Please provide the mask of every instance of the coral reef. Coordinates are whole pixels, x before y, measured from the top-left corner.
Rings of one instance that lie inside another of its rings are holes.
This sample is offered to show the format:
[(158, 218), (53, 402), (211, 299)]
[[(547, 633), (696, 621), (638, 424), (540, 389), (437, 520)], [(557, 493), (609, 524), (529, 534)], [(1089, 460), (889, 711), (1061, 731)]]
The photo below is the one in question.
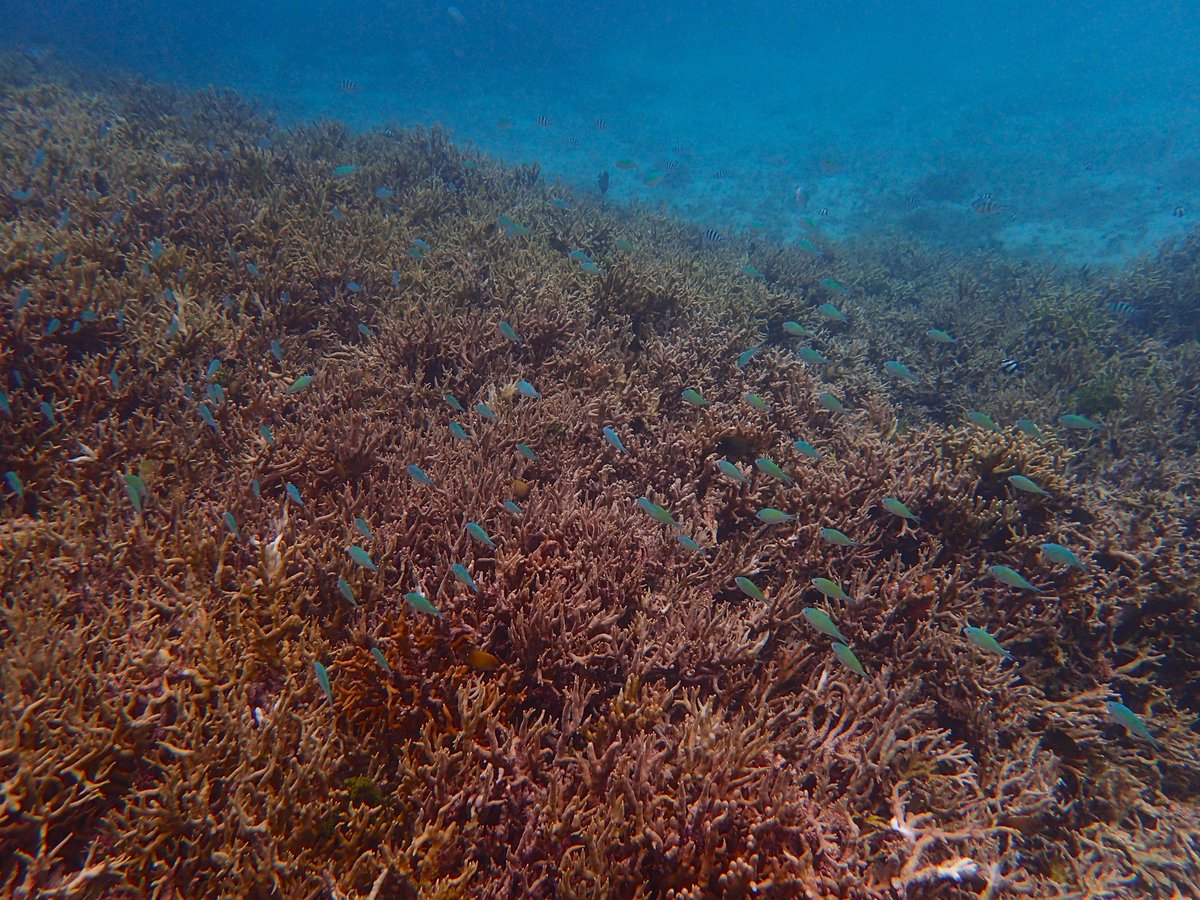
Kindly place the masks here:
[[(1186, 896), (1200, 877), (1196, 482), (1200, 356), (1176, 329), (1124, 328), (1105, 311), (1116, 282), (993, 259), (954, 259), (902, 243), (767, 248), (744, 236), (711, 248), (688, 226), (646, 210), (616, 211), (583, 193), (557, 205), (535, 166), (515, 172), (454, 145), (440, 130), (355, 134), (328, 122), (283, 133), (236, 97), (79, 76), (0, 65), (0, 284), (12, 307), (0, 321), (0, 465), (6, 476), (1, 545), (0, 890), (5, 896), (663, 897)], [(1119, 276), (1142, 286), (1139, 303), (1165, 319), (1182, 271), (1200, 271), (1195, 240)], [(831, 617), (864, 675), (851, 669), (805, 611), (816, 606)], [(1143, 718), (1154, 740), (1126, 730), (1105, 708), (1119, 700)], [(965, 625), (995, 634), (1014, 662), (970, 640)], [(1043, 544), (1074, 547), (1083, 568), (1048, 560)], [(1025, 591), (988, 573), (1002, 564), (1033, 582)], [(1059, 426), (1062, 414), (1096, 414), (1095, 430)], [(889, 379), (884, 361), (907, 361), (918, 381)], [(997, 364), (1019, 350), (1025, 374), (1013, 377)], [(916, 522), (887, 511), (885, 498), (903, 501)], [(766, 525), (767, 507), (792, 517)]]

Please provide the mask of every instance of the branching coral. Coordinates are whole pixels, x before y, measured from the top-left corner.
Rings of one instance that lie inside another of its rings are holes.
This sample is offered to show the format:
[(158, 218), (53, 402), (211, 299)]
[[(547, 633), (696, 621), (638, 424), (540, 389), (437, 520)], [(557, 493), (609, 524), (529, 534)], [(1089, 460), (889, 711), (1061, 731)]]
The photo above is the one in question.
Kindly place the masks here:
[[(1196, 883), (1195, 685), (1171, 672), (1196, 664), (1195, 350), (1114, 331), (1097, 305), (1105, 288), (995, 259), (956, 261), (904, 246), (703, 248), (687, 226), (647, 212), (552, 205), (535, 169), (520, 175), (454, 147), (442, 131), (357, 135), (333, 124), (280, 133), (237, 98), (109, 82), (98, 94), (44, 80), (3, 86), (5, 188), (0, 273), (13, 313), (0, 322), (0, 468), (10, 472), (1, 529), (0, 883), (6, 896), (678, 897), (747, 896), (1058, 896), (1076, 891), (1167, 897)], [(1052, 427), (1086, 383), (1122, 385), (1100, 435)], [(1145, 715), (1158, 744), (1120, 732), (1103, 705), (1118, 698)], [(810, 614), (828, 614), (866, 674), (844, 667)], [(1008, 345), (1036, 350), (1020, 385), (996, 371)], [(1025, 573), (1040, 591), (1017, 591), (987, 574), (998, 563)], [(1018, 662), (1001, 661), (962, 632), (984, 627)], [(907, 359), (922, 381), (902, 384), (881, 369), (887, 359)], [(1074, 546), (1084, 570), (1045, 557), (1045, 543)], [(998, 430), (962, 424), (963, 410), (989, 410)], [(832, 289), (849, 323), (821, 317)], [(1046, 428), (1042, 437), (1008, 424), (1023, 414)], [(959, 345), (927, 337), (935, 325), (961, 335)], [(583, 249), (603, 272), (587, 272), (570, 251)], [(1012, 475), (1033, 479), (1046, 495), (1014, 487)], [(740, 268), (751, 251), (762, 279)]]

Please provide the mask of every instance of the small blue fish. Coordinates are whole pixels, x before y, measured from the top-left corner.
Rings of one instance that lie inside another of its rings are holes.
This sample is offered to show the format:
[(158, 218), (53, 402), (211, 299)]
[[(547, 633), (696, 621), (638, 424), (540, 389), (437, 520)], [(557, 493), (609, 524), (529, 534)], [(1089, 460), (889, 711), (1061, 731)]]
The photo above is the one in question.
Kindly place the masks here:
[(424, 252), (419, 248), (415, 246), (408, 248), (407, 252), (410, 257), (416, 261), (420, 262), (425, 260), (426, 257)]
[(251, 491), (256, 500), (261, 499), (261, 481), (257, 478), (253, 478), (251, 481)]
[(350, 584), (344, 578), (340, 577), (337, 580), (337, 586), (340, 593), (345, 600), (353, 607), (357, 607), (358, 603), (354, 592)]
[(501, 320), (498, 326), (498, 330), (505, 339), (518, 346), (522, 344), (523, 340), (520, 336), (507, 321)]
[(784, 322), (782, 327), (786, 333), (792, 336), (803, 337), (810, 336), (811, 332), (798, 322), (789, 320)]
[(134, 473), (128, 473), (123, 476), (123, 480), (127, 495), (136, 512), (141, 513), (143, 509), (148, 496), (148, 489), (143, 479)]
[(918, 517), (902, 502), (898, 499), (893, 497), (886, 497), (880, 502), (884, 509), (893, 515), (915, 523), (919, 521)]
[(473, 439), (458, 422), (451, 422), (449, 426), (449, 430), (451, 434), (455, 439), (463, 441), (472, 441)]
[(511, 500), (506, 500), (501, 505), (506, 511), (515, 516), (520, 517), (523, 513), (523, 511), (517, 503)]
[(1068, 429), (1079, 430), (1099, 430), (1103, 427), (1094, 421), (1083, 415), (1072, 414), (1064, 415), (1059, 418), (1059, 423)]
[(220, 358), (214, 358), (208, 365), (205, 371), (205, 377), (208, 379), (212, 379), (220, 369), (221, 363)]
[(837, 582), (828, 580), (830, 578), (815, 578), (812, 581), (812, 587), (814, 587), (831, 600), (844, 600), (851, 603), (850, 595), (845, 592)]
[(332, 174), (335, 179), (341, 179), (349, 176), (357, 172), (359, 166), (351, 164), (343, 165), (334, 168)]
[(834, 642), (832, 648), (835, 656), (840, 663), (849, 669), (862, 677), (866, 677), (866, 671), (851, 649), (846, 644), (839, 642)]
[(365, 519), (361, 517), (356, 517), (353, 521), (354, 526), (357, 531), (369, 540), (373, 539), (373, 533)]
[(753, 357), (763, 349), (762, 347), (752, 347), (742, 352), (739, 356), (736, 362), (737, 368), (742, 369), (751, 361)]
[(376, 662), (385, 672), (389, 677), (393, 674), (392, 670), (387, 661), (382, 651), (376, 647), (372, 647), (370, 651), (372, 656)]
[(24, 286), (20, 291), (14, 304), (14, 312), (21, 312), (29, 302), (32, 296), (30, 288)]
[(497, 217), (497, 223), (502, 232), (509, 237), (517, 237), (529, 234), (530, 229), (506, 215), (502, 214)]
[(756, 518), (761, 522), (767, 525), (774, 525), (785, 524), (794, 520), (795, 516), (784, 512), (776, 508), (768, 507), (759, 510), (756, 514)]
[(820, 314), (831, 321), (842, 323), (848, 322), (848, 318), (837, 307), (830, 303), (822, 303), (817, 309)]
[(793, 479), (782, 470), (779, 465), (767, 457), (755, 458), (755, 466), (763, 473), (783, 482), (790, 487), (794, 483)]
[(979, 411), (969, 410), (966, 414), (967, 421), (976, 426), (985, 430), (996, 432), (999, 431), (998, 425), (991, 417), (984, 413)]
[(399, 288), (401, 280), (400, 274), (398, 270), (393, 269), (391, 273), (391, 279), (393, 287)]
[(378, 572), (378, 568), (365, 549), (357, 545), (351, 545), (346, 547), (346, 551), (352, 560), (357, 564), (368, 569), (373, 572)]
[(1013, 475), (1008, 477), (1008, 481), (1016, 489), (1023, 492), (1036, 494), (1047, 497), (1051, 496), (1049, 492), (1044, 489), (1032, 480), (1022, 475)]
[(301, 498), (298, 488), (291, 482), (287, 482), (285, 486), (285, 491), (288, 498), (299, 506), (303, 507), (305, 505)]
[(238, 525), (235, 518), (231, 512), (225, 511), (222, 516), (225, 525), (235, 538), (241, 537), (240, 536)]
[(45, 335), (53, 335), (61, 326), (61, 320), (58, 318), (52, 318), (47, 324), (45, 328)]
[(706, 552), (704, 547), (692, 538), (683, 534), (677, 535), (677, 540), (685, 550), (694, 553), (701, 553)]
[(272, 447), (276, 444), (269, 426), (265, 424), (259, 427), (260, 434), (268, 445)]
[(1087, 567), (1072, 550), (1062, 545), (1055, 543), (1044, 543), (1039, 546), (1046, 559), (1053, 563), (1086, 571)]
[(24, 487), (22, 482), (16, 472), (9, 470), (4, 473), (5, 480), (9, 488), (15, 496), (19, 499), (24, 496)]
[(1109, 714), (1128, 731), (1149, 741), (1156, 746), (1162, 746), (1154, 737), (1140, 717), (1124, 704), (1116, 701), (1109, 701), (1106, 705)]
[(496, 544), (479, 524), (473, 521), (467, 521), (465, 528), (469, 535), (473, 538), (491, 549), (496, 549)]
[(292, 395), (300, 393), (306, 390), (314, 380), (314, 376), (310, 375), (303, 375), (296, 378), (285, 390), (285, 395)]
[(847, 409), (840, 399), (834, 395), (828, 392), (823, 392), (818, 395), (817, 400), (820, 405), (827, 410), (834, 412), (845, 414)]
[(897, 380), (906, 381), (910, 383), (918, 383), (919, 379), (913, 374), (903, 362), (896, 360), (888, 360), (884, 365), (885, 372), (891, 377)]
[(200, 416), (204, 423), (214, 430), (215, 433), (219, 433), (219, 426), (213, 413), (206, 404), (200, 404), (197, 409)]
[(47, 401), (41, 401), (38, 406), (48, 424), (52, 425), (52, 426), (56, 424), (55, 412), (53, 406)]
[(530, 399), (540, 399), (542, 395), (536, 390), (532, 384), (524, 380), (519, 380), (516, 386), (519, 394), (524, 397)]
[(357, 328), (358, 333), (366, 338), (374, 337), (374, 333), (370, 327), (363, 323), (358, 323)]
[(213, 382), (207, 385), (206, 392), (217, 408), (222, 407), (225, 403), (225, 394), (223, 389), (219, 383)]
[(1010, 567), (1003, 565), (993, 565), (988, 567), (988, 572), (999, 581), (1008, 586), (1041, 594), (1042, 589), (1034, 586), (1019, 573)]
[(434, 481), (416, 464), (409, 464), (406, 468), (406, 473), (415, 481), (421, 484), (432, 487), (434, 486)]
[(150, 256), (152, 261), (158, 261), (161, 257), (163, 255), (164, 249), (161, 239), (157, 238), (152, 239), (150, 250)]
[(801, 440), (795, 440), (792, 445), (800, 454), (819, 461), (822, 457), (821, 453), (809, 442)]
[(821, 610), (814, 607), (806, 607), (801, 611), (807, 621), (815, 628), (827, 636), (846, 644), (847, 639), (840, 631), (828, 614)]
[(748, 392), (743, 395), (743, 400), (752, 407), (761, 411), (769, 411), (770, 407), (769, 400), (756, 393)]
[(629, 451), (613, 428), (605, 426), (602, 431), (603, 435), (608, 442), (618, 450), (621, 454), (628, 454)]
[(283, 357), (283, 354), (281, 346), (278, 340), (273, 339), (270, 343), (270, 351), (277, 360), (281, 362)]
[(824, 540), (835, 545), (845, 547), (850, 547), (857, 546), (857, 542), (850, 538), (838, 529), (832, 528), (822, 528), (819, 533), (820, 537)]
[(180, 331), (181, 325), (177, 315), (173, 315), (168, 325), (166, 336), (168, 340), (174, 339)]
[(534, 450), (529, 445), (519, 442), (516, 446), (517, 450), (522, 456), (531, 461), (536, 462), (540, 461), (540, 459)]
[(681, 392), (681, 398), (686, 402), (697, 407), (702, 408), (707, 407), (711, 403), (706, 399), (696, 390), (689, 388)]
[(12, 410), (9, 398), (6, 392), (0, 389), (0, 411), (8, 418), (12, 419)]
[(682, 527), (667, 509), (643, 496), (637, 499), (637, 503), (639, 507), (656, 521), (665, 524), (670, 525), (682, 531)]
[(1026, 418), (1021, 418), (1016, 421), (1016, 427), (1023, 433), (1038, 440), (1045, 440), (1045, 435), (1032, 421)]
[(451, 571), (454, 578), (473, 592), (478, 593), (479, 590), (474, 580), (468, 570), (461, 564), (456, 563), (451, 565)]
[(350, 292), (355, 293), (361, 292), (363, 289), (361, 285), (355, 281), (351, 280), (346, 282), (346, 287)]
[(378, 187), (374, 193), (376, 198), (383, 200), (393, 198), (396, 192), (386, 187)]
[(443, 397), (444, 401), (454, 410), (457, 412), (466, 412), (461, 402), (452, 393), (446, 393)]
[(493, 421), (498, 421), (498, 415), (491, 407), (481, 401), (475, 404), (474, 409), (479, 415), (488, 420)]
[(992, 635), (982, 628), (966, 626), (963, 631), (970, 641), (987, 652), (1009, 659), (1014, 659), (1013, 655), (1006, 650)]
[(409, 606), (418, 611), (441, 618), (441, 614), (422, 592), (416, 591), (412, 591), (405, 594), (404, 597)]
[(247, 271), (253, 278), (261, 278), (261, 273), (258, 266), (251, 262), (246, 262), (245, 267)]
[(412, 241), (413, 246), (424, 253), (428, 253), (431, 249), (430, 244), (421, 238), (414, 238)]
[(761, 589), (749, 578), (742, 576), (735, 577), (735, 584), (743, 593), (752, 598), (763, 602), (767, 602), (765, 595)]
[(716, 464), (720, 472), (726, 477), (738, 484), (743, 485), (747, 483), (745, 475), (731, 462), (721, 458)]
[(938, 343), (947, 344), (957, 344), (958, 340), (944, 330), (936, 328), (927, 329), (926, 335)]
[(313, 666), (316, 678), (331, 707), (334, 706), (334, 699), (327, 670), (323, 664), (319, 662), (314, 662)]
[(829, 364), (830, 360), (815, 349), (808, 347), (804, 347), (797, 351), (797, 354), (803, 363), (810, 365), (825, 365)]

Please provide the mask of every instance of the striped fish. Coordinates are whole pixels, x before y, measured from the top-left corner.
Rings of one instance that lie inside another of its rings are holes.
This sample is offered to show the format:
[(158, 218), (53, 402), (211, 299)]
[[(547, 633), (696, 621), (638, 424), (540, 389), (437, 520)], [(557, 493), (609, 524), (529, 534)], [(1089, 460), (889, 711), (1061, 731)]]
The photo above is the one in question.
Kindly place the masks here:
[(1109, 308), (1116, 317), (1124, 319), (1131, 319), (1139, 317), (1143, 314), (1143, 310), (1134, 306), (1126, 301), (1116, 301), (1109, 304)]
[(357, 95), (361, 93), (361, 87), (353, 80), (347, 78), (340, 81), (339, 86), (342, 93), (351, 96)]
[(1000, 368), (1005, 374), (1016, 375), (1021, 373), (1021, 366), (1020, 361), (1015, 358), (1006, 358), (1000, 362)]
[(714, 228), (708, 228), (703, 233), (703, 237), (705, 241), (711, 244), (717, 244), (724, 243), (726, 240), (725, 236), (718, 230)]
[(540, 115), (535, 119), (537, 126), (542, 127), (551, 127), (555, 124), (553, 118), (547, 115)]
[(609, 130), (610, 124), (606, 118), (598, 117), (594, 121), (594, 126), (597, 132), (604, 132)]
[(999, 212), (1004, 208), (1002, 204), (998, 203), (990, 192), (985, 192), (976, 197), (970, 205), (972, 210), (977, 214), (983, 216), (992, 215)]

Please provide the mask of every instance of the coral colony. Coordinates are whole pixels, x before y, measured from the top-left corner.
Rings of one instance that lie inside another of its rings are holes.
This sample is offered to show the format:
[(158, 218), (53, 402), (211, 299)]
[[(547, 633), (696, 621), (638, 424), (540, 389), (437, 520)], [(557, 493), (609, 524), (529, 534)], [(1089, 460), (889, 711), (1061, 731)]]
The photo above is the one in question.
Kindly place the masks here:
[[(603, 205), (599, 194), (545, 186), (535, 166), (514, 171), (453, 145), (439, 130), (354, 134), (334, 123), (281, 131), (234, 96), (22, 72), (8, 59), (2, 92), (0, 396), (2, 647), (0, 658), (0, 894), (7, 897), (1194, 897), (1200, 871), (1196, 482), (1200, 354), (1194, 341), (1200, 245), (1195, 236), (1107, 281), (984, 257), (958, 260), (897, 243), (781, 246)], [(1112, 296), (1143, 311), (1135, 325), (1112, 314)], [(1021, 347), (1019, 376), (999, 367)]]

